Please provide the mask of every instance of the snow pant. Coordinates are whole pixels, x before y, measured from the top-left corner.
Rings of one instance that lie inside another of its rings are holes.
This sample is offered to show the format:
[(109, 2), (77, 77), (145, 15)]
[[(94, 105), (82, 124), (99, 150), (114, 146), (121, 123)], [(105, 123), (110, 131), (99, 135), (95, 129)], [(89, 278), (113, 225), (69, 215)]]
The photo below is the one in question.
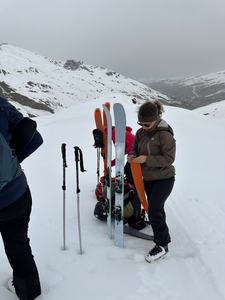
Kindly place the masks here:
[(167, 179), (152, 181), (144, 181), (145, 191), (147, 195), (148, 203), (148, 214), (149, 220), (153, 230), (154, 236), (154, 242), (158, 245), (164, 246), (168, 244), (171, 240), (168, 227), (166, 223), (166, 216), (164, 206), (166, 200), (170, 194), (173, 188), (175, 179), (174, 176)]
[(13, 280), (17, 296), (22, 300), (32, 300), (41, 294), (40, 282), (38, 272), (31, 250), (27, 234), (30, 217), (32, 202), (29, 186), (25, 193), (15, 202), (7, 207), (0, 209), (0, 230), (8, 260), (13, 270)]

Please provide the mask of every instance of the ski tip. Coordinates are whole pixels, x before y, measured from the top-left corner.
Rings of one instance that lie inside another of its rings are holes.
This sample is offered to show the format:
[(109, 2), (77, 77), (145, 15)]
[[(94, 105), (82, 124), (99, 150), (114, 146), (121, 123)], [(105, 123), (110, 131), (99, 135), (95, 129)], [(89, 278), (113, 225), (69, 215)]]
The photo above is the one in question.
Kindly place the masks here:
[(116, 108), (120, 110), (124, 110), (124, 108), (122, 104), (120, 103), (115, 103), (113, 106), (114, 110)]

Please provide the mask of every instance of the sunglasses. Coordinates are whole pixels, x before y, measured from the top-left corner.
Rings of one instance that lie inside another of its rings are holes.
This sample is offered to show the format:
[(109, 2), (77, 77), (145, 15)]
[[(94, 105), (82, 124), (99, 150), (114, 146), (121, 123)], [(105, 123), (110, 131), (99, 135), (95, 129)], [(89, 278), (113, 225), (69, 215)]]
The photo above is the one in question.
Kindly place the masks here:
[(149, 126), (150, 128), (152, 121), (150, 124), (146, 124), (139, 122), (137, 122), (138, 125), (143, 127), (144, 126), (148, 128)]

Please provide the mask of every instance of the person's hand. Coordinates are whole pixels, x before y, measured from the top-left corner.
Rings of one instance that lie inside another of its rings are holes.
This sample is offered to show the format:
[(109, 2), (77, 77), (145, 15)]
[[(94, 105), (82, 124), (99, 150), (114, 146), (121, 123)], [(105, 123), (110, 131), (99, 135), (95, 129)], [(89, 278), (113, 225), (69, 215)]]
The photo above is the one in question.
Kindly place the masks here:
[(128, 163), (130, 163), (132, 158), (135, 156), (132, 155), (128, 155), (127, 158)]
[(147, 160), (147, 156), (143, 155), (140, 156), (135, 158), (132, 158), (132, 161), (136, 163), (145, 163)]

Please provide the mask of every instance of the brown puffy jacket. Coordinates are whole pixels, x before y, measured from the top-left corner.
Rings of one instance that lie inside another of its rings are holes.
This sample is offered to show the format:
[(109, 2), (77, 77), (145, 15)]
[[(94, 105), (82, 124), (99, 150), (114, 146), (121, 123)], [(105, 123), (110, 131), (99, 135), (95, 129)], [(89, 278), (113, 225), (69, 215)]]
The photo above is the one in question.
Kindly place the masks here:
[(158, 180), (165, 179), (171, 177), (175, 175), (175, 169), (173, 165), (172, 165), (175, 159), (176, 146), (176, 142), (173, 136), (173, 131), (171, 127), (163, 119), (159, 119), (154, 126), (154, 127), (146, 131), (142, 128), (137, 131), (133, 145), (129, 155), (137, 156), (144, 155), (148, 157), (146, 163), (141, 164), (143, 178), (148, 181)]

